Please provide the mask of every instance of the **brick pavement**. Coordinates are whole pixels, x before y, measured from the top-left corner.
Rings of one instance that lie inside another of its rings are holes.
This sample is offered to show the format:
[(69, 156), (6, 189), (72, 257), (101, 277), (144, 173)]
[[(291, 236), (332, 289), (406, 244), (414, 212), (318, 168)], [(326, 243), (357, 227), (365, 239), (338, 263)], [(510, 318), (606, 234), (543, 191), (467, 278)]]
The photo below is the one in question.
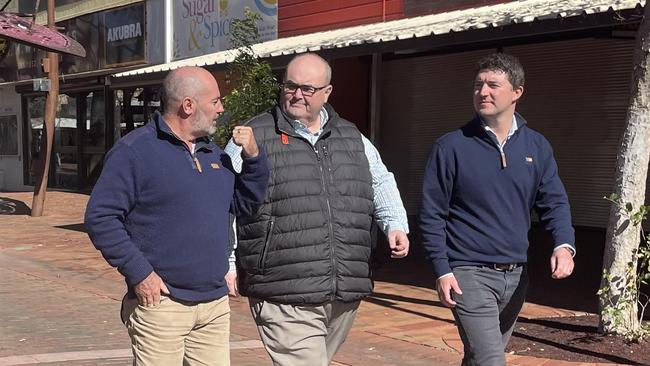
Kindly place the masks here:
[[(24, 364), (55, 365), (131, 365), (128, 349), (129, 340), (118, 316), (120, 302), (125, 287), (121, 276), (107, 265), (90, 243), (81, 226), (87, 195), (48, 191), (44, 217), (32, 218), (26, 215), (31, 201), (31, 193), (0, 193), (0, 211), (15, 210), (17, 214), (0, 216), (0, 366)], [(377, 366), (402, 365), (458, 365), (461, 358), (462, 348), (450, 311), (440, 306), (432, 289), (421, 283), (430, 273), (411, 266), (389, 264), (380, 270), (374, 295), (362, 302), (356, 323), (346, 342), (335, 358), (333, 365)], [(270, 365), (270, 360), (262, 348), (244, 298), (231, 299), (232, 317), (232, 365)], [(575, 314), (574, 312), (526, 303), (522, 316), (531, 318)], [(557, 361), (519, 356), (508, 356), (508, 365), (558, 365)], [(561, 363), (565, 365), (589, 365), (584, 363)]]

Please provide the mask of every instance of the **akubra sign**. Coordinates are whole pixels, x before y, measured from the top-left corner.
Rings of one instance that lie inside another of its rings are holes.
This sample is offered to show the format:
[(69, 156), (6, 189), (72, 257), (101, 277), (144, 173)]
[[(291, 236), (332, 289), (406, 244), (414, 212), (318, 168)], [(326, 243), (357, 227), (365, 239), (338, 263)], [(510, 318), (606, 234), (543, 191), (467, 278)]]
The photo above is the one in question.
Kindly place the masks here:
[(144, 5), (141, 3), (136, 5), (108, 11), (104, 14), (105, 33), (104, 37), (105, 51), (105, 60), (106, 66), (110, 67), (141, 63), (145, 61), (145, 35), (146, 31), (144, 15)]

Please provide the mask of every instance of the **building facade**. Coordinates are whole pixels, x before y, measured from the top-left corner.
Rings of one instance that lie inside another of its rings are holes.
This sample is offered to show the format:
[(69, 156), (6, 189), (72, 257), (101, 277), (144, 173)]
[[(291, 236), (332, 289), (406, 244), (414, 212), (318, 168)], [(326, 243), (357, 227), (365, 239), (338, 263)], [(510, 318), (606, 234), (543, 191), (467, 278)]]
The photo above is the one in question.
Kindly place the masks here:
[[(347, 24), (366, 24), (365, 19), (389, 18), (387, 24), (401, 24), (400, 30), (383, 32), (381, 41), (373, 42), (379, 35), (349, 37), (350, 46), (326, 45), (317, 51), (330, 59), (333, 66), (335, 92), (330, 99), (341, 115), (354, 121), (373, 139), (388, 166), (396, 175), (409, 215), (413, 218), (419, 211), (423, 170), (432, 143), (443, 134), (459, 127), (472, 118), (471, 87), (475, 64), (480, 57), (492, 52), (506, 52), (517, 56), (525, 67), (527, 76), (524, 96), (517, 108), (528, 120), (530, 127), (544, 134), (551, 142), (571, 202), (574, 224), (583, 227), (606, 228), (611, 204), (602, 198), (613, 191), (617, 155), (628, 105), (636, 33), (642, 11), (643, 2), (555, 2), (524, 1), (518, 2), (488, 1), (402, 1), (350, 1), (344, 12), (324, 8), (321, 1), (296, 1), (289, 12), (279, 14), (280, 34), (300, 34), (304, 31), (328, 32), (329, 25), (320, 23), (315, 19), (330, 19)], [(370, 26), (361, 26), (351, 33), (382, 32)], [(434, 34), (425, 34), (427, 16)]]
[[(148, 64), (165, 62), (163, 37), (156, 36), (163, 33), (164, 24), (155, 20), (164, 18), (164, 1), (88, 1), (74, 2), (63, 0), (56, 2), (57, 26), (70, 37), (78, 41), (86, 49), (86, 58), (67, 55), (60, 55), (60, 84), (49, 180), (49, 187), (84, 191), (95, 182), (101, 169), (104, 154), (120, 134), (121, 122), (117, 122), (116, 106), (123, 102), (110, 88), (110, 75), (117, 70), (123, 70)], [(42, 155), (44, 105), (47, 93), (43, 86), (47, 77), (41, 66), (41, 60), (46, 57), (46, 52), (22, 44), (12, 43), (6, 56), (0, 62), (0, 115), (0, 121), (8, 121), (10, 134), (2, 134), (2, 142), (15, 141), (11, 154), (0, 153), (0, 189), (13, 190), (30, 190), (35, 182)], [(34, 1), (16, 1), (12, 11), (34, 12)], [(36, 23), (43, 23), (45, 16), (42, 1)]]
[[(318, 52), (332, 63), (334, 91), (330, 100), (342, 116), (354, 122), (378, 147), (387, 165), (395, 174), (409, 214), (413, 217), (418, 212), (422, 176), (426, 158), (432, 143), (443, 134), (459, 127), (472, 117), (471, 91), (476, 59), (491, 52), (502, 51), (519, 56), (527, 72), (525, 92), (518, 108), (532, 127), (545, 135), (554, 147), (561, 175), (569, 194), (576, 226), (605, 228), (610, 206), (602, 197), (612, 193), (619, 140), (624, 127), (632, 69), (634, 40), (645, 3), (630, 0), (496, 1), (353, 0), (349, 1), (296, 0), (258, 0), (270, 5), (277, 4), (277, 37), (254, 47), (257, 54), (269, 61), (280, 73), (292, 55), (308, 51)], [(158, 106), (158, 88), (167, 71), (185, 65), (201, 65), (214, 72), (222, 87), (228, 88), (223, 72), (234, 57), (232, 53), (221, 51), (176, 59), (164, 39), (174, 39), (168, 29), (152, 29), (146, 24), (144, 67), (133, 70), (115, 69), (99, 76), (76, 76), (74, 85), (62, 86), (60, 129), (55, 146), (53, 182), (57, 187), (83, 190), (91, 187), (100, 170), (103, 155), (116, 139), (143, 124)], [(42, 95), (31, 91), (31, 80), (0, 84), (0, 132), (9, 131), (15, 123), (18, 127), (14, 143), (0, 144), (0, 151), (19, 151), (13, 165), (7, 163), (13, 155), (0, 155), (0, 170), (4, 171), (4, 188), (29, 187), (32, 161), (38, 158), (39, 111)], [(165, 16), (165, 1), (152, 0), (145, 3), (145, 23), (159, 23)], [(138, 33), (131, 25), (115, 24), (114, 39)], [(181, 11), (197, 16), (203, 11), (179, 1)], [(77, 128), (71, 132), (65, 129), (72, 124)], [(115, 52), (126, 47), (115, 46)]]
[[(155, 65), (222, 50), (228, 48), (229, 27), (233, 19), (242, 17), (245, 6), (263, 16), (264, 40), (275, 39), (277, 35), (277, 5), (274, 0), (205, 1), (201, 0), (120, 0), (116, 1), (94, 0), (73, 1), (69, 0), (56, 0), (56, 14), (57, 26), (70, 37), (78, 41), (86, 50), (86, 58), (64, 55), (60, 57), (60, 87), (48, 184), (50, 188), (83, 191), (90, 190), (100, 174), (104, 156), (117, 139), (134, 129), (144, 125), (159, 106), (159, 80), (153, 83), (145, 81), (113, 86), (110, 77), (117, 72), (150, 65)], [(0, 61), (0, 165), (0, 190), (30, 190), (35, 183), (41, 161), (44, 107), (47, 92), (42, 87), (47, 76), (40, 65), (47, 52), (21, 44), (3, 43)], [(13, 1), (10, 11), (29, 13), (34, 12), (35, 1)], [(36, 23), (45, 23), (44, 2), (41, 2)], [(216, 72), (215, 77), (224, 79), (223, 72)]]

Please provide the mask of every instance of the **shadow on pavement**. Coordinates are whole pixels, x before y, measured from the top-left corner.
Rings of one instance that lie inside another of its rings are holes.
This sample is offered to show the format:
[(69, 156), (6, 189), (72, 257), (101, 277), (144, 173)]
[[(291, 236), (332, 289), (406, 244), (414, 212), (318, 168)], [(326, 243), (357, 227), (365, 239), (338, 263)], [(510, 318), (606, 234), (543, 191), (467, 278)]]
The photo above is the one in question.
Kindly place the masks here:
[(444, 307), (439, 301), (431, 301), (388, 294), (374, 292), (371, 296), (364, 298), (364, 301), (378, 305), (383, 307), (392, 309), (418, 316), (418, 317), (433, 320), (445, 322), (450, 324), (454, 324), (454, 321), (449, 319), (439, 317), (413, 310), (407, 309), (390, 300), (397, 300), (403, 302), (407, 302), (419, 304), (429, 304), (432, 306)]
[(562, 280), (555, 280), (551, 278), (550, 259), (552, 252), (552, 241), (549, 235), (543, 232), (540, 228), (535, 227), (530, 231), (529, 267), (530, 283), (527, 301), (548, 306), (593, 313), (598, 313), (598, 298), (596, 294), (600, 285), (605, 237), (605, 229), (585, 228), (576, 227), (576, 241), (577, 253), (575, 257), (575, 268), (572, 276)]
[(443, 306), (439, 301), (416, 298), (398, 295), (382, 293), (378, 292), (373, 292), (372, 297), (378, 299), (383, 299), (386, 303), (390, 304), (390, 301), (398, 301), (407, 302), (415, 304), (427, 305), (436, 306)]
[(80, 232), (85, 233), (87, 233), (86, 229), (83, 223), (78, 223), (80, 224), (74, 224), (55, 226), (57, 228), (63, 229)]
[[(537, 304), (577, 311), (597, 313), (598, 309), (598, 299), (596, 293), (599, 287), (602, 268), (602, 260), (605, 238), (605, 229), (576, 228), (576, 238), (577, 254), (575, 258), (575, 270), (572, 276), (563, 280), (555, 280), (551, 279), (550, 262), (550, 257), (552, 253), (552, 240), (546, 232), (534, 224), (529, 235), (530, 243), (528, 268), (530, 281), (527, 297), (527, 301)], [(412, 227), (412, 232), (408, 235), (411, 242), (411, 249), (408, 257), (400, 260), (392, 259), (387, 249), (388, 245), (382, 235), (379, 239), (373, 255), (373, 265), (374, 279), (391, 283), (415, 286), (435, 290), (435, 278), (417, 230)]]
[(5, 197), (0, 197), (0, 215), (31, 215), (31, 209), (24, 202), (17, 200)]

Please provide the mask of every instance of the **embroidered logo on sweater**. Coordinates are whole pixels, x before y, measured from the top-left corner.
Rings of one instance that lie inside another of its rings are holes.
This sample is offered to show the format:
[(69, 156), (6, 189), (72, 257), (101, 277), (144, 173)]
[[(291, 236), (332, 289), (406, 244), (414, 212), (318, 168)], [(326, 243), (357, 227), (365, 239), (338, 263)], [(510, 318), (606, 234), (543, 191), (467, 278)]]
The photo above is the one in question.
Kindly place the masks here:
[(526, 156), (525, 159), (526, 163), (530, 165), (533, 164), (533, 157), (531, 156)]
[(211, 163), (211, 167), (214, 169), (219, 169), (220, 167), (218, 163)]

